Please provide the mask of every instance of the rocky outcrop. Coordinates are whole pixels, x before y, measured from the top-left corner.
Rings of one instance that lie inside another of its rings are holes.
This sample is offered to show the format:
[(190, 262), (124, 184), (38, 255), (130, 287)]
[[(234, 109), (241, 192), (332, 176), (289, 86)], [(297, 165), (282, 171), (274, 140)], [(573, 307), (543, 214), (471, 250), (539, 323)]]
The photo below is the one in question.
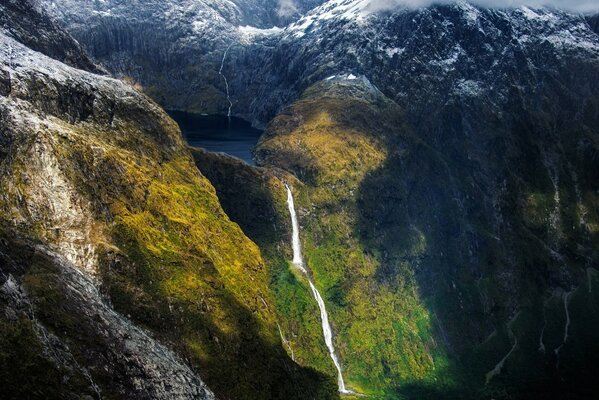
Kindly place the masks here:
[[(49, 386), (47, 398), (213, 398), (212, 393), (224, 398), (270, 399), (336, 398), (333, 381), (290, 360), (280, 342), (266, 268), (259, 249), (223, 211), (212, 185), (196, 168), (175, 123), (151, 100), (121, 81), (75, 68), (33, 50), (0, 31), (1, 96), (0, 103), (0, 224), (4, 239), (0, 270), (7, 295), (4, 314), (0, 316), (1, 386), (15, 388), (15, 398), (41, 398), (42, 388)], [(22, 299), (23, 309), (10, 304), (13, 298)]]
[(99, 68), (93, 63), (75, 40), (46, 15), (34, 0), (1, 0), (0, 5), (0, 28), (17, 40), (34, 50), (39, 51), (51, 57), (77, 68), (94, 72), (100, 72)]
[(599, 34), (599, 14), (598, 14), (591, 16), (587, 17), (587, 20), (591, 28), (594, 32)]
[[(55, 381), (45, 388), (50, 397), (75, 398), (86, 396), (93, 398), (178, 399), (215, 399), (214, 395), (184, 361), (146, 332), (112, 309), (100, 293), (94, 281), (70, 262), (42, 245), (16, 238), (10, 231), (4, 231), (0, 242), (0, 261), (3, 277), (0, 283), (0, 301), (5, 318), (0, 320), (0, 324), (10, 324), (16, 321), (30, 324), (42, 349), (41, 356), (55, 369), (62, 371), (72, 380), (66, 385), (69, 389), (64, 391)], [(28, 381), (23, 377), (16, 377), (12, 380), (2, 382), (14, 390), (8, 390), (9, 398), (18, 398), (19, 394), (28, 397), (42, 388), (32, 387), (14, 387), (16, 380)], [(6, 348), (5, 337), (0, 336), (3, 354), (25, 350), (17, 348)], [(18, 368), (18, 365), (3, 365), (4, 369)], [(19, 371), (26, 374), (34, 371)]]
[[(97, 272), (95, 244), (104, 240), (101, 226), (95, 222), (92, 200), (81, 197), (64, 163), (64, 144), (60, 142), (71, 135), (69, 140), (77, 140), (78, 130), (72, 123), (86, 123), (98, 127), (109, 128), (140, 123), (145, 132), (155, 132), (157, 140), (167, 146), (173, 146), (180, 142), (180, 138), (167, 132), (163, 124), (167, 117), (160, 113), (157, 107), (119, 81), (90, 74), (67, 66), (26, 48), (16, 41), (2, 35), (0, 39), (2, 46), (0, 57), (0, 68), (4, 76), (8, 77), (4, 96), (0, 99), (5, 159), (3, 164), (11, 170), (0, 179), (3, 189), (3, 209), (7, 218), (24, 230), (36, 230), (39, 238), (44, 238), (73, 263), (91, 273)], [(153, 111), (154, 117), (148, 118)]]

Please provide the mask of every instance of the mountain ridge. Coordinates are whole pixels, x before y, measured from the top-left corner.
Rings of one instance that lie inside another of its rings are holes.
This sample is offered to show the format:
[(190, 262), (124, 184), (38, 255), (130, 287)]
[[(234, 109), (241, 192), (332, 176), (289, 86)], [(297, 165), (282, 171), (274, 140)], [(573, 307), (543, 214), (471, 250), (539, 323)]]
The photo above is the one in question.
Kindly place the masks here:
[[(599, 40), (592, 17), (546, 8), (487, 9), (462, 2), (415, 9), (399, 8), (372, 13), (361, 0), (332, 0), (290, 17), (286, 27), (271, 28), (276, 2), (90, 2), (55, 0), (54, 14), (98, 62), (114, 74), (139, 85), (137, 90), (118, 80), (81, 71), (47, 58), (0, 33), (0, 162), (0, 221), (7, 225), (1, 244), (13, 277), (2, 276), (2, 301), (8, 320), (0, 319), (0, 343), (13, 364), (21, 355), (51, 369), (53, 377), (66, 373), (20, 347), (8, 352), (20, 332), (38, 350), (34, 317), (14, 304), (22, 292), (32, 293), (35, 312), (90, 373), (66, 374), (73, 394), (99, 391), (115, 396), (141, 396), (127, 383), (111, 391), (109, 377), (85, 357), (104, 348), (86, 314), (89, 342), (77, 333), (67, 311), (74, 298), (67, 289), (82, 283), (70, 273), (72, 264), (98, 284), (108, 306), (182, 357), (172, 365), (192, 392), (205, 381), (218, 398), (337, 398), (336, 372), (323, 341), (318, 310), (305, 277), (291, 265), (290, 224), (285, 185), (292, 186), (306, 265), (325, 303), (333, 332), (333, 343), (349, 388), (376, 399), (462, 399), (592, 398), (596, 392), (599, 323), (596, 262), (599, 257), (599, 131)], [(164, 105), (201, 112), (226, 114), (231, 98), (233, 114), (267, 127), (254, 152), (259, 167), (186, 146), (174, 122), (142, 90)], [(35, 246), (40, 241), (39, 264), (10, 257), (11, 245), (30, 255)], [(35, 389), (44, 379), (37, 373), (25, 387)], [(130, 375), (116, 359), (115, 372), (126, 380)]]

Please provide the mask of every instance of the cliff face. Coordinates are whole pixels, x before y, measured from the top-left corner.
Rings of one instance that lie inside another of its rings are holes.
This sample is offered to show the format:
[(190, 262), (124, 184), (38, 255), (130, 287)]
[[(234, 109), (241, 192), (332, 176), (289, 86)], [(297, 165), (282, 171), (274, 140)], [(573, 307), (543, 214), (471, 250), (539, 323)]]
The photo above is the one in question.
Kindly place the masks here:
[[(195, 2), (188, 9), (171, 2), (86, 2), (63, 0), (55, 11), (82, 42), (112, 70), (132, 77), (157, 99), (170, 106), (212, 112), (226, 111), (223, 76), (228, 78), (235, 112), (263, 124), (275, 116), (255, 152), (262, 169), (250, 167), (229, 158), (186, 149), (173, 122), (151, 101), (119, 82), (65, 67), (2, 35), (0, 87), (1, 218), (7, 226), (4, 242), (12, 278), (3, 277), (5, 304), (27, 292), (35, 312), (58, 309), (45, 306), (33, 261), (16, 259), (8, 250), (13, 242), (25, 249), (41, 244), (42, 264), (52, 266), (57, 297), (75, 298), (63, 281), (84, 285), (70, 273), (72, 265), (98, 288), (108, 303), (123, 316), (105, 321), (116, 332), (127, 322), (140, 326), (185, 359), (218, 395), (227, 398), (335, 398), (334, 369), (323, 342), (318, 310), (305, 281), (290, 269), (289, 226), (283, 181), (293, 185), (306, 260), (329, 311), (337, 349), (348, 386), (376, 398), (592, 398), (597, 392), (599, 315), (596, 296), (599, 223), (598, 209), (599, 43), (592, 19), (548, 9), (489, 10), (462, 3), (413, 10), (395, 9), (373, 14), (359, 0), (331, 0), (281, 31), (238, 26), (251, 22), (229, 2)], [(109, 392), (98, 364), (87, 364), (82, 339), (63, 327), (65, 315), (51, 313), (38, 321), (67, 343), (76, 361), (87, 368), (94, 384), (84, 375), (71, 374), (69, 392)], [(4, 307), (19, 329), (3, 324), (3, 346), (8, 349), (20, 335), (31, 339), (32, 348), (46, 348), (31, 312), (11, 306)], [(184, 383), (164, 397), (204, 390), (177, 358), (170, 355), (166, 376), (181, 376)], [(277, 323), (291, 356), (308, 371), (291, 362), (281, 346)], [(9, 353), (15, 359), (39, 360), (35, 352)], [(106, 313), (92, 292), (84, 301)], [(135, 328), (130, 328), (144, 346), (155, 347)], [(118, 361), (113, 366), (122, 377), (130, 374)], [(67, 372), (46, 358), (55, 375)], [(118, 393), (137, 393), (127, 383)], [(119, 332), (108, 335), (121, 347)]]
[(41, 244), (18, 238), (19, 234), (9, 228), (2, 232), (0, 260), (4, 276), (0, 292), (0, 302), (5, 316), (0, 321), (0, 343), (2, 351), (1, 377), (8, 399), (29, 398), (70, 399), (83, 398), (206, 399), (214, 399), (214, 395), (182, 359), (124, 316), (115, 312), (97, 288), (97, 284), (74, 264)]
[[(2, 385), (14, 389), (8, 392), (11, 398), (130, 398), (165, 399), (214, 398), (213, 391), (222, 398), (335, 398), (335, 389), (326, 377), (293, 364), (280, 343), (265, 266), (259, 249), (223, 211), (212, 185), (196, 168), (176, 125), (156, 104), (121, 81), (77, 69), (31, 49), (1, 31), (0, 40), (0, 191), (2, 316), (0, 326)], [(53, 43), (57, 47), (76, 46), (67, 35), (65, 43)], [(25, 31), (17, 19), (10, 31)], [(33, 20), (41, 17), (29, 8)]]
[(300, 18), (281, 29), (272, 30), (269, 22), (243, 20), (244, 7), (240, 6), (241, 16), (233, 17), (223, 11), (221, 1), (208, 6), (198, 3), (187, 8), (170, 2), (151, 3), (121, 2), (92, 3), (69, 0), (42, 3), (51, 10), (50, 3), (58, 4), (53, 13), (93, 56), (115, 74), (134, 77), (154, 99), (169, 108), (224, 114), (228, 107), (223, 76), (227, 78), (234, 113), (263, 126), (286, 106), (297, 99), (310, 86), (332, 75), (351, 73), (365, 76), (384, 93), (413, 115), (425, 124), (429, 112), (442, 106), (448, 97), (465, 95), (490, 97), (500, 109), (503, 101), (517, 95), (509, 91), (515, 86), (524, 89), (522, 94), (528, 97), (544, 83), (573, 71), (582, 76), (588, 76), (587, 66), (596, 58), (598, 37), (591, 27), (594, 19), (555, 10), (523, 7), (511, 9), (490, 9), (473, 6), (465, 2), (415, 9), (397, 7), (381, 12), (372, 11), (367, 0), (331, 0), (307, 12)]
[(32, 12), (36, 3), (32, 0), (1, 0), (0, 5), (0, 27), (10, 36), (32, 49), (77, 68), (93, 72), (100, 72), (99, 68), (92, 62), (76, 41), (44, 13), (38, 5), (38, 12)]
[[(493, 129), (477, 126), (468, 137), (453, 141), (444, 136), (458, 127), (465, 130), (463, 112), (476, 105), (465, 101), (449, 108), (445, 129), (424, 132), (407, 119), (408, 112), (389, 99), (364, 78), (345, 75), (318, 83), (271, 123), (255, 152), (260, 164), (292, 171), (304, 184), (295, 186), (306, 259), (328, 304), (347, 384), (371, 395), (416, 398), (477, 398), (501, 395), (505, 398), (525, 398), (529, 396), (585, 398), (598, 390), (593, 378), (599, 353), (596, 346), (597, 300), (592, 288), (596, 281), (597, 238), (596, 157), (594, 119), (598, 115), (595, 107), (580, 120), (558, 129), (537, 130), (545, 117), (534, 113), (517, 115), (519, 120), (509, 128), (488, 116)], [(302, 338), (292, 306), (286, 309), (291, 337)], [(331, 371), (315, 353), (302, 361)], [(300, 340), (293, 342), (297, 355), (308, 342)], [(462, 115), (460, 123), (449, 117)]]
[[(226, 54), (234, 54), (239, 50), (243, 50), (246, 33), (282, 26), (298, 18), (300, 14), (323, 1), (313, 0), (283, 2), (294, 6), (281, 9), (279, 0), (258, 1), (254, 0), (217, 1), (175, 0), (128, 1), (112, 0), (97, 2), (73, 0), (44, 1), (40, 2), (48, 13), (61, 22), (95, 59), (116, 76), (125, 77), (141, 85), (147, 93), (167, 109), (175, 109), (224, 114), (228, 108), (223, 77), (220, 73), (222, 63), (225, 76), (231, 73)], [(250, 27), (247, 32), (241, 32), (239, 27)], [(236, 107), (237, 114), (243, 112)]]

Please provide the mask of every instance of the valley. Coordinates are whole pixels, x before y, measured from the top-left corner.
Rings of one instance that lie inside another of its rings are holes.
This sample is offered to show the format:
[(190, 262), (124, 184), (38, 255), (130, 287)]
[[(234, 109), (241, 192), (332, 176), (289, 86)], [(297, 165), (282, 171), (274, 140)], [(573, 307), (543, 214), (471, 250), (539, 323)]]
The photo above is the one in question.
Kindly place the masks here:
[(596, 292), (599, 263), (599, 40), (596, 15), (525, 4), (506, 9), (458, 0), (415, 7), (367, 0), (166, 0), (160, 1), (0, 0), (0, 354), (0, 381), (10, 399), (359, 399), (592, 399), (599, 393), (599, 299)]
[(191, 146), (195, 147), (199, 147), (212, 152), (221, 152), (238, 158), (250, 164), (254, 164), (252, 157), (252, 151), (263, 131), (254, 128), (247, 122), (239, 118), (214, 115), (201, 115), (176, 111), (169, 111), (169, 115), (177, 122), (187, 143)]

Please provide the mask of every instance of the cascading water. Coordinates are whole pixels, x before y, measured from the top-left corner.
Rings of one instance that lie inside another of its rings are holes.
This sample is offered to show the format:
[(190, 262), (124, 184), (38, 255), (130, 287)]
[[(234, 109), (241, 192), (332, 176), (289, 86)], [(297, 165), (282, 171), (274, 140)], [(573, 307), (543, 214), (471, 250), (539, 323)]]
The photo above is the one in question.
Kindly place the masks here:
[(226, 97), (229, 104), (227, 115), (227, 116), (230, 120), (233, 104), (231, 100), (230, 95), (228, 80), (224, 74), (223, 73), (226, 58), (229, 51), (232, 46), (232, 44), (227, 47), (227, 48), (223, 54), (222, 61), (221, 59), (221, 64), (218, 74), (223, 78), (225, 85), (226, 93)]
[(307, 273), (306, 268), (305, 270), (301, 252), (301, 245), (299, 233), (299, 225), (296, 212), (295, 211), (294, 199), (290, 188), (287, 184), (286, 186), (288, 197), (287, 201), (292, 221), (292, 237), (293, 259), (292, 263), (302, 271), (302, 272)]
[(290, 187), (286, 184), (288, 198), (287, 202), (292, 221), (292, 237), (293, 259), (293, 264), (304, 273), (306, 274), (313, 295), (317, 302), (319, 307), (322, 327), (325, 343), (329, 351), (330, 356), (333, 361), (338, 373), (338, 380), (339, 392), (343, 394), (353, 394), (353, 392), (346, 389), (341, 370), (340, 364), (335, 352), (331, 327), (329, 322), (328, 315), (324, 301), (314, 284), (304, 265), (301, 252), (301, 245), (299, 233), (299, 224), (297, 218), (292, 191)]

